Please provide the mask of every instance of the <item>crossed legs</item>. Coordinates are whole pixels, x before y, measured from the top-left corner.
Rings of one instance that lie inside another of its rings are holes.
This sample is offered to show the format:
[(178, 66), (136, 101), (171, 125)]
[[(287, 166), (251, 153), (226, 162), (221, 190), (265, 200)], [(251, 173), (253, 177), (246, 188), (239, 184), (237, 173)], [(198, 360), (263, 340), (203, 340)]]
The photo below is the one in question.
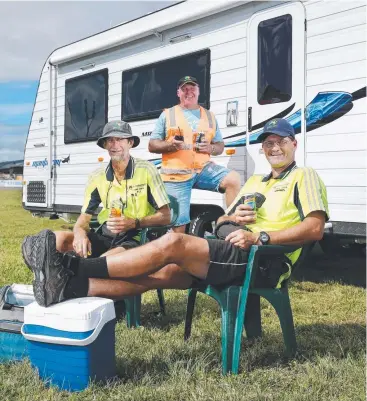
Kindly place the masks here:
[[(74, 235), (73, 232), (69, 231), (55, 231), (54, 233), (56, 237), (56, 249), (60, 252), (62, 253), (74, 251), (73, 244), (74, 239)], [(118, 247), (111, 249), (100, 255), (101, 256), (105, 256), (119, 253), (126, 250), (122, 246), (118, 246)]]
[(210, 261), (208, 242), (204, 239), (183, 234), (169, 233), (158, 239), (142, 246), (104, 257), (85, 259), (63, 255), (57, 250), (55, 234), (49, 230), (45, 230), (35, 236), (26, 237), (22, 245), (23, 258), (35, 275), (33, 286), (37, 302), (44, 307), (66, 299), (83, 296), (99, 296), (117, 299), (130, 295), (140, 294), (150, 289), (159, 288), (173, 288), (184, 289), (190, 287), (193, 277), (205, 279), (207, 275)]

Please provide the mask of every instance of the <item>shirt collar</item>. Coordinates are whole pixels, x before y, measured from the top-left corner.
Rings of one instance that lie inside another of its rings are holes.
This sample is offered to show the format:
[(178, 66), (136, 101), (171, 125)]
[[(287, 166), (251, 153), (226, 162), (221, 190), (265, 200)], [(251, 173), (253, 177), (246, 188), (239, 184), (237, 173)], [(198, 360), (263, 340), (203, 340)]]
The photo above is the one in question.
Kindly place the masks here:
[[(297, 168), (296, 163), (294, 160), (285, 170), (284, 170), (280, 173), (278, 177), (274, 178), (280, 180), (286, 177), (293, 169)], [(264, 176), (262, 180), (262, 182), (266, 182), (268, 181), (272, 178), (272, 172), (268, 173), (270, 174)]]
[[(135, 164), (134, 159), (131, 155), (126, 169), (125, 175), (125, 179), (131, 179), (133, 176), (134, 172), (134, 168)], [(107, 181), (113, 182), (114, 178), (114, 171), (112, 166), (112, 162), (111, 160), (106, 169), (106, 177)]]

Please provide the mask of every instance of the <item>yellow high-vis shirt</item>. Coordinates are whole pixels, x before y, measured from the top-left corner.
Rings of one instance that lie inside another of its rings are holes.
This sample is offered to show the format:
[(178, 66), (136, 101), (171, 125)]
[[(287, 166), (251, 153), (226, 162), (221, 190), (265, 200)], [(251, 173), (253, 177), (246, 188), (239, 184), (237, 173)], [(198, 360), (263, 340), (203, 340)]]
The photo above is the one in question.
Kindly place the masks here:
[[(241, 189), (236, 198), (226, 211), (227, 216), (233, 214), (239, 200), (244, 194), (257, 192), (265, 196), (265, 201), (257, 211), (256, 223), (246, 225), (253, 233), (278, 231), (292, 227), (304, 220), (312, 211), (321, 211), (325, 212), (326, 220), (329, 220), (329, 215), (326, 188), (323, 182), (316, 172), (313, 168), (306, 167), (298, 168), (294, 162), (289, 167), (280, 174), (276, 179), (272, 178), (272, 174), (264, 176), (260, 175), (255, 175), (250, 178)], [(301, 248), (287, 255), (293, 264), (296, 262), (301, 252)]]
[(84, 203), (81, 212), (92, 215), (102, 203), (102, 209), (98, 215), (98, 220), (101, 225), (107, 220), (110, 212), (112, 200), (120, 200), (124, 206), (123, 214), (127, 217), (142, 219), (143, 217), (155, 214), (156, 210), (170, 203), (165, 187), (158, 170), (151, 162), (140, 159), (130, 157), (124, 179), (120, 182), (115, 178), (111, 162), (106, 169), (98, 169), (91, 174), (85, 192)]

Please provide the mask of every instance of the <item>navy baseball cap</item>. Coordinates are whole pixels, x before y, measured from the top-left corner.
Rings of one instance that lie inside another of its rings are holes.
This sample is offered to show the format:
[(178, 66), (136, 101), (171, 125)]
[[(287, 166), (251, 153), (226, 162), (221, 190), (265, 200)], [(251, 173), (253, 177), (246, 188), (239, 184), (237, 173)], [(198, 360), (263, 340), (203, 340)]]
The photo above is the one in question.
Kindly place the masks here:
[(177, 85), (177, 89), (182, 87), (184, 85), (190, 83), (188, 84), (192, 84), (196, 86), (198, 86), (199, 85), (197, 79), (195, 77), (189, 76), (184, 76), (178, 81)]
[(265, 124), (264, 128), (263, 133), (259, 134), (258, 141), (262, 142), (268, 135), (274, 134), (283, 137), (290, 137), (294, 138), (295, 136), (295, 132), (292, 126), (287, 120), (281, 118), (277, 118), (269, 121)]

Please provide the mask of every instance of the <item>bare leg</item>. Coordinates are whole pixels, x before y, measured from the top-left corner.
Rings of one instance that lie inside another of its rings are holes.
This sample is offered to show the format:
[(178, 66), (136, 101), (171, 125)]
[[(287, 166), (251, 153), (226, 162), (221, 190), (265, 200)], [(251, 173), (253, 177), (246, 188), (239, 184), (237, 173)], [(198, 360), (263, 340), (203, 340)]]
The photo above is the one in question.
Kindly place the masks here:
[(185, 233), (186, 225), (181, 225), (183, 226), (176, 226), (171, 229), (176, 233), (186, 234)]
[(107, 256), (108, 273), (111, 278), (116, 278), (127, 279), (152, 274), (168, 264), (172, 263), (176, 264), (188, 273), (200, 278), (206, 278), (209, 265), (209, 249), (208, 242), (204, 239), (183, 234), (169, 233), (156, 240), (137, 248), (131, 249), (115, 255)]
[(239, 192), (241, 187), (241, 185), (240, 176), (238, 172), (232, 170), (232, 171), (228, 173), (226, 177), (224, 178), (220, 184), (220, 188), (225, 191), (225, 198), (227, 207), (229, 207), (232, 203)]
[(69, 251), (73, 251), (73, 244), (74, 236), (73, 232), (67, 231), (55, 231), (56, 241), (56, 248), (59, 252), (64, 253)]
[[(55, 231), (56, 241), (56, 248), (59, 252), (63, 253), (67, 252), (72, 251), (74, 250), (73, 245), (74, 236), (73, 232), (63, 231)], [(106, 256), (119, 253), (125, 251), (126, 249), (122, 247), (116, 247), (105, 252), (104, 254), (100, 255), (101, 256)]]
[(192, 283), (192, 277), (178, 266), (174, 264), (169, 264), (154, 274), (137, 278), (125, 280), (97, 279), (89, 279), (89, 287), (88, 296), (98, 296), (113, 299), (120, 299), (124, 297), (137, 295), (152, 289), (166, 289), (186, 289), (190, 287)]

